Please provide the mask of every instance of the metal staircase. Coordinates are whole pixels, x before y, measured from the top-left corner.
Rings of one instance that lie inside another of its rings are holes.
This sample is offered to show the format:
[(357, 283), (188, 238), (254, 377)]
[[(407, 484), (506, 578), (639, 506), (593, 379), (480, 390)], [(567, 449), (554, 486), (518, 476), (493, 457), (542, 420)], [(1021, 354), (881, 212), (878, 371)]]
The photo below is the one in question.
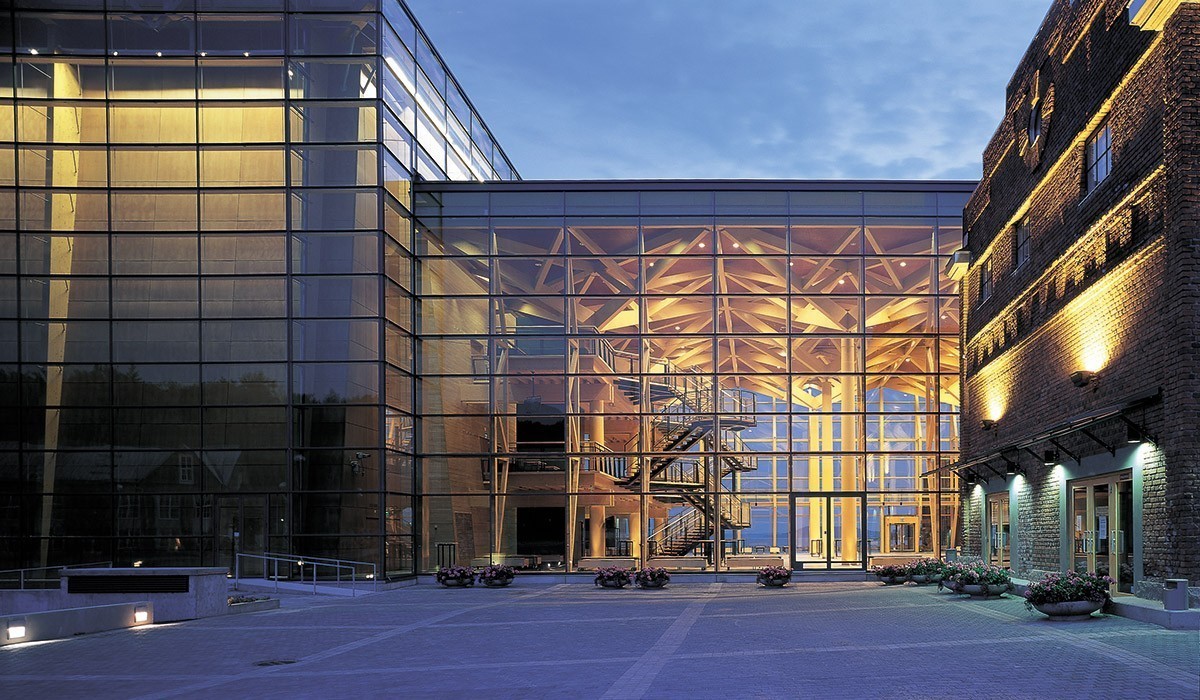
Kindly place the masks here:
[[(651, 419), (649, 453), (633, 462), (620, 484), (633, 489), (648, 472), (649, 488), (659, 500), (679, 503), (687, 507), (649, 534), (650, 555), (681, 556), (691, 553), (700, 543), (711, 539), (711, 527), (705, 524), (713, 517), (720, 518), (721, 528), (740, 529), (750, 526), (750, 506), (734, 493), (713, 495), (710, 491), (723, 477), (757, 468), (742, 457), (746, 447), (737, 433), (757, 424), (753, 412), (753, 395), (746, 390), (717, 388), (702, 375), (684, 373), (645, 378), (645, 392), (649, 405), (665, 404)], [(616, 387), (634, 404), (641, 405), (643, 397), (642, 381), (634, 377), (618, 377)], [(629, 452), (641, 452), (636, 435), (625, 448)], [(691, 450), (699, 444), (707, 454), (716, 452), (716, 458)], [(710, 466), (714, 460), (719, 466), (717, 475), (712, 476)], [(675, 369), (666, 365), (668, 373)]]

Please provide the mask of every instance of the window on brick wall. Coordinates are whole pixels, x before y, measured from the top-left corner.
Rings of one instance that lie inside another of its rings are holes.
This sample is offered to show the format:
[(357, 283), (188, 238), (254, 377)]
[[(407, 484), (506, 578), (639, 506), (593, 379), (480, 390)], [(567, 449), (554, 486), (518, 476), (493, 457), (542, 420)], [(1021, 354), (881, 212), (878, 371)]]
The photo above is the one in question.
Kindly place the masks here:
[(1013, 233), (1013, 248), (1014, 270), (1021, 268), (1030, 259), (1030, 245), (1029, 218), (1026, 216), (1021, 219), (1015, 227)]
[(1108, 175), (1111, 170), (1111, 129), (1107, 119), (1104, 121), (1087, 141), (1085, 152), (1086, 185), (1088, 193), (1092, 192)]
[(992, 296), (993, 286), (992, 269), (991, 260), (988, 259), (981, 262), (979, 269), (978, 302), (983, 303)]

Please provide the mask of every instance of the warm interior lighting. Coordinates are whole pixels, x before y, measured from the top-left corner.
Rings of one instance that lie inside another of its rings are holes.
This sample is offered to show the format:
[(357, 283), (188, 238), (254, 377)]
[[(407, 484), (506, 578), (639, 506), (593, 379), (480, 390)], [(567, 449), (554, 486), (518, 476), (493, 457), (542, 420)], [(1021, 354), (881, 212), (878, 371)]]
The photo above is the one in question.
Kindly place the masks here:
[(26, 628), (24, 624), (9, 624), (7, 628), (7, 638), (10, 640), (20, 639), (26, 637)]
[(132, 563), (132, 566), (136, 568), (137, 567), (141, 567), (143, 563), (143, 561), (141, 560), (137, 560)]

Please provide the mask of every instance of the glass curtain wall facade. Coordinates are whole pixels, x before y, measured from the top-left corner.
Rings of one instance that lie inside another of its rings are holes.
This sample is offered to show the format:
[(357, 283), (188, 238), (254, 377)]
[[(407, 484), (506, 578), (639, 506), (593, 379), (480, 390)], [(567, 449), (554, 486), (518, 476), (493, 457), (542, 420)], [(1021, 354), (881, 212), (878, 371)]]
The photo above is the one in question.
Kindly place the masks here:
[(100, 561), (169, 565), (228, 564), (233, 551), (277, 551), (378, 562), (392, 575), (414, 572), (414, 552), (412, 184), (415, 179), (514, 179), (516, 173), (406, 9), (397, 0), (16, 0), (0, 12), (0, 296), (0, 568)]
[(958, 487), (951, 476), (931, 475), (939, 465), (955, 460), (959, 427), (959, 304), (953, 282), (941, 273), (946, 257), (961, 246), (961, 211), (974, 183), (683, 182), (490, 183), (421, 183), (416, 196), (419, 515), (420, 568), (501, 561), (527, 569), (569, 571), (621, 556), (682, 569), (752, 569), (766, 554), (803, 569), (864, 568), (870, 557), (932, 555), (957, 544)]

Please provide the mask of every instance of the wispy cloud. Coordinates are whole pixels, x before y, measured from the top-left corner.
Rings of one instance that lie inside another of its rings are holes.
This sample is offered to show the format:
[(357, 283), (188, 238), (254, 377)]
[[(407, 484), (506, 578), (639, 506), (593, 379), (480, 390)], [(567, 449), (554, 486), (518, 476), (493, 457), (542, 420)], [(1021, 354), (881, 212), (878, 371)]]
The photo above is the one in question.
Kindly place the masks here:
[(1012, 0), (1002, 3), (951, 2), (947, 0), (840, 0), (836, 3), (803, 3), (792, 0), (655, 0), (608, 0), (602, 3), (573, 0), (407, 0), (525, 178), (977, 178), (981, 152), (1002, 115), (1005, 85), (1050, 4), (1047, 0)]

